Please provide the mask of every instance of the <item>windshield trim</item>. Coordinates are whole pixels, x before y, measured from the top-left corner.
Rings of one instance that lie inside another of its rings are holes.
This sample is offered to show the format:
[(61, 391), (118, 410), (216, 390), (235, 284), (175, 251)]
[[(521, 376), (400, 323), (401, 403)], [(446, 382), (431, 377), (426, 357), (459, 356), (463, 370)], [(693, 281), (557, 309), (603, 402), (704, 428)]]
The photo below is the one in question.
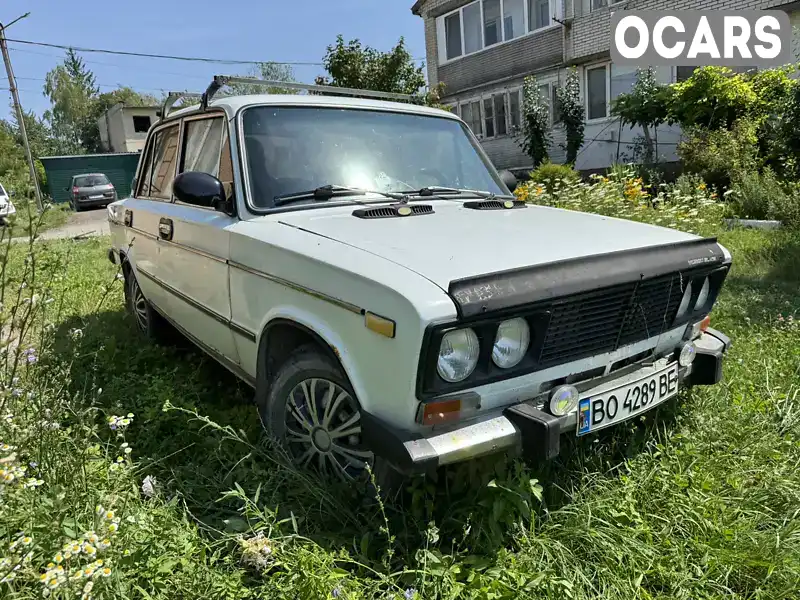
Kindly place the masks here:
[(404, 110), (404, 105), (400, 105), (396, 110), (385, 108), (343, 106), (341, 107), (316, 104), (277, 103), (272, 102), (252, 104), (242, 107), (238, 110), (235, 116), (236, 122), (237, 151), (239, 162), (243, 195), (247, 211), (252, 214), (258, 216), (293, 211), (363, 204), (377, 204), (396, 201), (386, 198), (371, 198), (361, 196), (359, 201), (348, 200), (346, 196), (336, 200), (332, 199), (324, 202), (312, 202), (286, 205), (277, 207), (264, 208), (255, 206), (252, 201), (250, 186), (249, 168), (246, 151), (242, 142), (244, 138), (244, 128), (243, 117), (245, 112), (255, 108), (276, 107), (342, 110), (340, 109), (415, 115), (427, 118), (452, 120), (458, 122), (473, 147), (495, 183), (506, 193), (510, 194), (491, 161), (478, 140), (466, 124), (456, 115), (449, 113), (438, 115), (432, 115), (411, 110)]

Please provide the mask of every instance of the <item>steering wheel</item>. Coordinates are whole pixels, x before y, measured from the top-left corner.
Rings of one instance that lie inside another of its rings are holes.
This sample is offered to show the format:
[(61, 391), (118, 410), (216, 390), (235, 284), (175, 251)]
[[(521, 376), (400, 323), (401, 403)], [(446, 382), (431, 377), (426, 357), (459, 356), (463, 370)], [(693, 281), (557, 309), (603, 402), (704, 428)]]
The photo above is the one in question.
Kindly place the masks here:
[(433, 184), (439, 186), (443, 187), (447, 187), (450, 182), (444, 175), (441, 171), (428, 167), (424, 167), (419, 170), (420, 177), (429, 178), (433, 180)]

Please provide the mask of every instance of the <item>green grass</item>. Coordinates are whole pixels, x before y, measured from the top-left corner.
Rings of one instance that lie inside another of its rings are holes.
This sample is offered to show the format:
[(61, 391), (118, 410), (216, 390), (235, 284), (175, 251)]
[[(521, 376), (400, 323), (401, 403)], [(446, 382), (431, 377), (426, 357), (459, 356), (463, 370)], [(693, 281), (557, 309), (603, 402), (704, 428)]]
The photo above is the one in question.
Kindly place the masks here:
[[(2, 413), (11, 405), (17, 430), (0, 423), (0, 441), (14, 440), (20, 465), (33, 460), (43, 485), (35, 490), (7, 490), (0, 506), (0, 556), (21, 556), (4, 550), (20, 531), (33, 537), (34, 557), (0, 593), (5, 598), (41, 598), (43, 585), (32, 581), (62, 544), (90, 529), (105, 530), (93, 507), (113, 508), (123, 520), (104, 555), (113, 569), (109, 578), (94, 578), (95, 598), (351, 598), (543, 598), (688, 599), (723, 598), (791, 598), (800, 595), (800, 409), (798, 405), (800, 330), (795, 319), (800, 302), (800, 233), (742, 231), (720, 232), (720, 241), (733, 252), (734, 266), (711, 322), (734, 339), (722, 385), (685, 392), (650, 421), (630, 423), (590, 439), (565, 439), (561, 457), (537, 471), (497, 457), (445, 470), (434, 480), (415, 481), (401, 498), (383, 505), (358, 490), (322, 486), (263, 444), (250, 390), (209, 359), (192, 349), (155, 347), (140, 340), (123, 311), (122, 288), (105, 256), (106, 239), (42, 244), (33, 262), (37, 280), (21, 291), (40, 290), (31, 321), (55, 325), (34, 341), (40, 361), (18, 370), (19, 382), (7, 385), (35, 393), (23, 403), (6, 391)], [(5, 270), (4, 306), (11, 307), (23, 276), (25, 249), (14, 249)], [(119, 469), (110, 470), (124, 440), (108, 427), (107, 416), (135, 414), (123, 437), (133, 450)], [(59, 584), (52, 596), (74, 598), (87, 580)], [(144, 497), (139, 488), (148, 474), (158, 481), (156, 497)]]
[(68, 204), (60, 204), (50, 205), (42, 214), (38, 213), (34, 202), (25, 202), (15, 206), (17, 210), (16, 214), (10, 219), (8, 230), (4, 235), (11, 233), (11, 237), (28, 237), (32, 228), (39, 233), (65, 224), (72, 212)]

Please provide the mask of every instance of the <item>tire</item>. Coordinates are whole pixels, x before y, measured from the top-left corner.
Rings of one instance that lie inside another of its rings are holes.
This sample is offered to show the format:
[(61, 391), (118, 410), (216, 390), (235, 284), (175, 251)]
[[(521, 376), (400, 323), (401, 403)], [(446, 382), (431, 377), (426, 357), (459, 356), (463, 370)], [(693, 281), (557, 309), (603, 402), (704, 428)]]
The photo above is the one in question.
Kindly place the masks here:
[(324, 478), (338, 479), (345, 482), (364, 481), (369, 477), (366, 466), (370, 465), (383, 493), (395, 490), (399, 479), (406, 479), (362, 444), (360, 428), (360, 408), (353, 390), (339, 365), (315, 346), (299, 348), (280, 366), (273, 380), (266, 385), (257, 386), (256, 399), (262, 424), (267, 433), (285, 449), (295, 464), (301, 468), (313, 468)]
[(146, 338), (157, 343), (172, 344), (176, 333), (174, 329), (152, 306), (146, 299), (130, 267), (124, 269), (125, 275), (125, 292), (126, 308), (133, 319), (137, 330)]

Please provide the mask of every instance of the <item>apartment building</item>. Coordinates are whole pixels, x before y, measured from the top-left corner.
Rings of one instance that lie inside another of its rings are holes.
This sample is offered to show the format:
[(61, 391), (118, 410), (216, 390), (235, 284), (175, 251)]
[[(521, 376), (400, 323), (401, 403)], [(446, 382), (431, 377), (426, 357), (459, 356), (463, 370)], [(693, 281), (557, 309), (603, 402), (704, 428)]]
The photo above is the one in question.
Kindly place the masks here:
[[(636, 67), (625, 67), (613, 64), (610, 59), (610, 14), (613, 10), (718, 9), (780, 9), (788, 11), (793, 25), (800, 25), (800, 3), (782, 0), (627, 0), (417, 0), (411, 11), (424, 20), (428, 78), (432, 86), (440, 82), (445, 84), (443, 101), (468, 124), (498, 168), (527, 172), (532, 164), (520, 147), (517, 133), (520, 126), (523, 79), (534, 74), (542, 96), (548, 99), (553, 135), (550, 157), (555, 162), (564, 162), (564, 129), (560, 124), (555, 98), (555, 89), (563, 83), (568, 66), (578, 67), (586, 116), (585, 140), (576, 160), (577, 169), (591, 171), (605, 168), (617, 161), (631, 160), (639, 131), (621, 127), (619, 121), (610, 115), (611, 102), (622, 93), (628, 92), (636, 79)], [(679, 127), (663, 125), (656, 132), (659, 161), (677, 162), (676, 148), (681, 135)], [(692, 67), (655, 67), (656, 75), (664, 83), (679, 81), (691, 75)], [(792, 44), (800, 61), (797, 29)]]

